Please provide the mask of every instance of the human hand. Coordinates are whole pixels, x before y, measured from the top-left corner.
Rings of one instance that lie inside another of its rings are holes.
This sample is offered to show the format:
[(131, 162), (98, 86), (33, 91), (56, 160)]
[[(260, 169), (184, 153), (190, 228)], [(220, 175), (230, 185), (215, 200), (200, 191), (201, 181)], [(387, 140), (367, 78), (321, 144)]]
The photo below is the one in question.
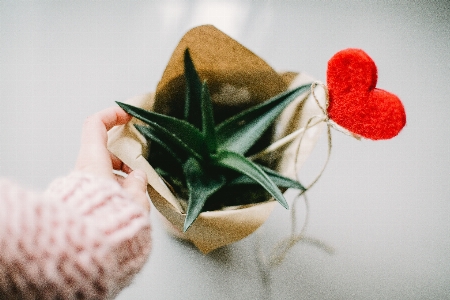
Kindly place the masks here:
[[(118, 158), (107, 149), (107, 131), (117, 125), (121, 125), (127, 123), (132, 117), (118, 107), (112, 107), (101, 111), (87, 118), (83, 125), (79, 155), (76, 163), (75, 170), (81, 171), (105, 178), (109, 178), (118, 181), (125, 190), (130, 193), (134, 200), (141, 205), (147, 210), (151, 209), (146, 194), (147, 179), (146, 174), (140, 170), (132, 170)], [(114, 170), (121, 171), (129, 175), (125, 178), (114, 174)]]

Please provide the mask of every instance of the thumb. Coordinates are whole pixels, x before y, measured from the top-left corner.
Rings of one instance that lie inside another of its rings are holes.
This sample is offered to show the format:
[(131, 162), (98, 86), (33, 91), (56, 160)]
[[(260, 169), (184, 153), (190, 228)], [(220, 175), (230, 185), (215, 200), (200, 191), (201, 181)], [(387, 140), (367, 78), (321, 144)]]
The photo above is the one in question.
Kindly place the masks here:
[(148, 212), (150, 210), (150, 206), (147, 195), (147, 178), (146, 173), (140, 170), (134, 170), (125, 178), (122, 184), (123, 188), (132, 196), (134, 201), (145, 208)]

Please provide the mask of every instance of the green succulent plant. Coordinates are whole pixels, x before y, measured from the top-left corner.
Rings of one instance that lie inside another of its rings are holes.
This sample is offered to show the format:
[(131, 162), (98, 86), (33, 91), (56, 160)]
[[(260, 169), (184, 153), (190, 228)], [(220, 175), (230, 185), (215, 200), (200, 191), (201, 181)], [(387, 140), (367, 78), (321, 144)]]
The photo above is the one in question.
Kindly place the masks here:
[[(309, 84), (284, 92), (260, 104), (245, 110), (216, 125), (214, 121), (212, 104), (207, 82), (202, 82), (195, 68), (188, 49), (185, 50), (184, 60), (186, 91), (184, 117), (181, 119), (149, 111), (123, 103), (117, 102), (125, 111), (145, 123), (147, 125), (135, 125), (138, 131), (149, 141), (156, 143), (161, 148), (166, 156), (164, 160), (174, 162), (180, 167), (180, 174), (172, 174), (175, 181), (180, 181), (178, 185), (186, 188), (188, 197), (184, 232), (188, 229), (205, 208), (208, 199), (214, 199), (216, 194), (226, 193), (240, 187), (262, 187), (266, 194), (271, 196), (287, 209), (288, 205), (280, 189), (292, 188), (305, 190), (299, 182), (283, 176), (271, 169), (255, 162), (245, 156), (249, 150), (261, 137), (288, 104), (310, 88)], [(171, 176), (172, 168), (164, 166), (155, 170), (164, 177)]]

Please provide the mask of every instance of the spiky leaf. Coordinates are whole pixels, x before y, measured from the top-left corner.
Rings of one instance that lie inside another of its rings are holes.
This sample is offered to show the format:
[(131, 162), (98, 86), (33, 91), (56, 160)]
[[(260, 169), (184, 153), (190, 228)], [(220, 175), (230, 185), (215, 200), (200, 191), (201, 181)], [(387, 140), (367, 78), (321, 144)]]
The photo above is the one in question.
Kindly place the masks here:
[(183, 165), (183, 169), (189, 191), (189, 196), (187, 212), (183, 230), (186, 231), (198, 217), (202, 210), (207, 199), (215, 192), (225, 185), (226, 181), (224, 176), (209, 172), (207, 168), (206, 169), (195, 159), (190, 157)]
[(203, 156), (190, 147), (176, 136), (171, 133), (160, 126), (153, 126), (153, 123), (152, 126), (144, 127), (136, 127), (146, 138), (151, 139), (155, 137), (154, 141), (158, 142), (160, 144), (165, 143), (167, 147), (171, 148), (173, 153), (180, 151), (184, 152), (189, 156), (195, 157), (200, 160), (203, 160)]
[(254, 180), (267, 190), (281, 205), (287, 209), (288, 205), (284, 197), (279, 189), (263, 170), (257, 165), (248, 159), (241, 155), (237, 153), (229, 151), (221, 150), (214, 158), (214, 163), (220, 166), (231, 169), (238, 172), (246, 175)]
[[(258, 165), (278, 187), (287, 188), (292, 188), (304, 191), (305, 189), (303, 185), (299, 182), (286, 177), (271, 169), (261, 165)], [(251, 178), (245, 175), (241, 175), (230, 182), (229, 185), (248, 184), (257, 184), (257, 182)]]
[(145, 126), (134, 124), (135, 128), (145, 137), (147, 141), (152, 141), (157, 143), (163, 148), (175, 159), (180, 163), (182, 163), (187, 160), (192, 153), (191, 149), (188, 148), (185, 144), (181, 143), (176, 139), (167, 138), (164, 131), (161, 131), (150, 126)]
[(202, 84), (199, 76), (194, 66), (192, 59), (190, 55), (189, 49), (186, 49), (184, 55), (184, 64), (186, 87), (185, 105), (184, 116), (184, 120), (185, 120), (200, 130), (202, 130), (201, 115), (201, 110)]
[(217, 142), (216, 137), (214, 120), (213, 113), (212, 104), (209, 91), (208, 86), (205, 81), (202, 86), (201, 102), (202, 116), (202, 130), (208, 149), (208, 153), (216, 153), (217, 149)]
[(203, 159), (208, 156), (206, 144), (203, 136), (201, 132), (190, 124), (185, 121), (165, 115), (160, 114), (142, 109), (125, 103), (117, 102), (117, 104), (129, 114), (138, 119), (155, 128), (159, 128), (166, 138), (177, 140), (179, 144), (183, 144), (199, 159)]
[(261, 136), (265, 131), (275, 120), (286, 106), (294, 100), (299, 95), (310, 89), (310, 83), (280, 94), (258, 105), (244, 111), (220, 124), (216, 128), (217, 139), (219, 149), (224, 149), (241, 154), (245, 154), (250, 148)]

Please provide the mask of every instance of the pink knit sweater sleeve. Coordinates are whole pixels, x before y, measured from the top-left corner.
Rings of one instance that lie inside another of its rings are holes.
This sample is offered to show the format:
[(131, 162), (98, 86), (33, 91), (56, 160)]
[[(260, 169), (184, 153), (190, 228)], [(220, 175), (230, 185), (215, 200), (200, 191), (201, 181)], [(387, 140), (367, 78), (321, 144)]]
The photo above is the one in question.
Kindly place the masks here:
[(141, 268), (145, 262), (150, 251), (151, 241), (148, 214), (142, 207), (134, 203), (128, 194), (114, 180), (102, 179), (80, 173), (74, 173), (66, 177), (55, 180), (44, 194), (37, 194), (26, 191), (8, 181), (0, 180), (0, 299), (105, 299), (114, 297), (132, 278)]

